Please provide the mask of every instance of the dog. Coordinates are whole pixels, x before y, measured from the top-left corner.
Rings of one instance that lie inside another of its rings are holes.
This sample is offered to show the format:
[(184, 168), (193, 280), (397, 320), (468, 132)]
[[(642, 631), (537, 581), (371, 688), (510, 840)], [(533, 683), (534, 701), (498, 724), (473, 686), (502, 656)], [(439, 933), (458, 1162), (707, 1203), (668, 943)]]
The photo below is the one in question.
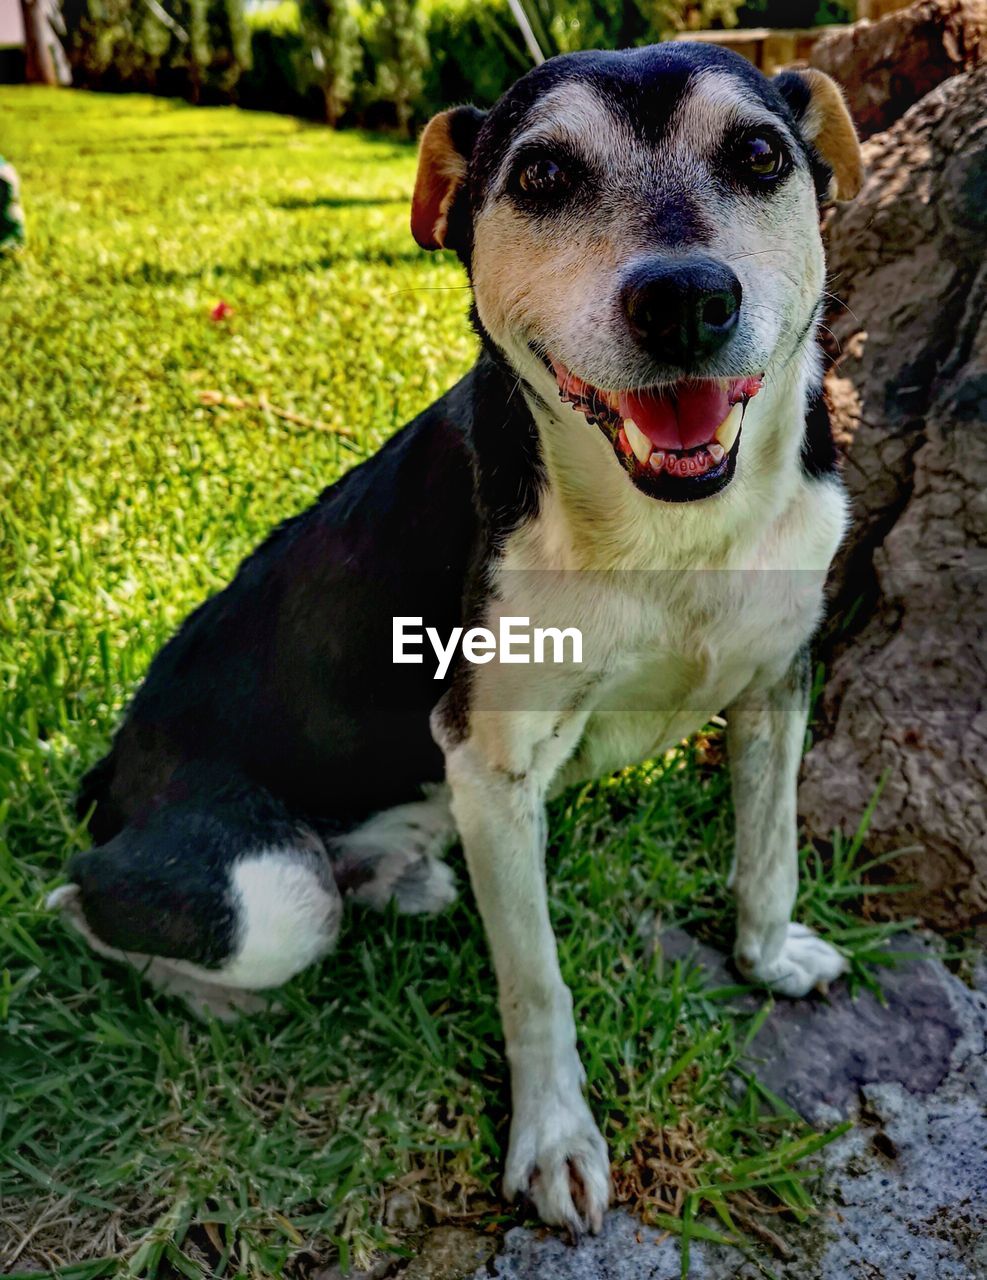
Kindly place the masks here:
[[(838, 978), (847, 962), (833, 946), (791, 919), (797, 883), (796, 779), (807, 719), (808, 645), (822, 614), (824, 578), (849, 518), (820, 387), (819, 329), (825, 278), (819, 206), (854, 195), (862, 180), (858, 141), (838, 86), (818, 70), (788, 71), (769, 80), (737, 55), (707, 44), (676, 42), (631, 50), (566, 54), (530, 70), (487, 113), (465, 105), (438, 114), (423, 131), (410, 223), (419, 246), (454, 250), (469, 274), (480, 355), (467, 377), (262, 544), (157, 654), (105, 758), (85, 777), (79, 798), (96, 846), (70, 859), (67, 883), (50, 899), (100, 953), (133, 961), (160, 985), (219, 1015), (246, 1008), (332, 948), (344, 899), (411, 912), (439, 910), (456, 892), (442, 853), (459, 837), (494, 961), (513, 1099), (505, 1195), (527, 1194), (545, 1223), (597, 1232), (610, 1196), (608, 1152), (584, 1097), (571, 998), (560, 972), (545, 888), (546, 800), (569, 785), (655, 756), (725, 709), (735, 811), (736, 965), (749, 980), (793, 998)], [(520, 617), (583, 635), (583, 661), (544, 664), (459, 654), (440, 679), (423, 663), (393, 661), (394, 621), (411, 617), (443, 636)]]

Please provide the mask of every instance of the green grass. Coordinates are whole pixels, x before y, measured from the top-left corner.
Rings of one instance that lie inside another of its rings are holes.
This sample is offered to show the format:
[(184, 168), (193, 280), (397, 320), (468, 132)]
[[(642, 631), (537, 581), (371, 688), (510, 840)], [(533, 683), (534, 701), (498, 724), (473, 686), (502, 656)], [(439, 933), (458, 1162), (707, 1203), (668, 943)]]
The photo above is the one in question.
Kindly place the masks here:
[[(424, 1221), (480, 1214), (484, 1221), (509, 1220), (495, 1197), (508, 1114), (491, 968), (470, 896), (435, 922), (351, 914), (336, 954), (283, 991), (283, 1010), (230, 1026), (192, 1022), (178, 1005), (147, 995), (135, 975), (99, 961), (42, 908), (68, 854), (86, 842), (71, 814), (79, 774), (102, 753), (121, 709), (156, 649), (191, 606), (225, 582), (240, 559), (276, 521), (297, 510), (466, 370), (474, 352), (461, 273), (449, 256), (419, 253), (406, 230), (414, 152), (387, 139), (330, 133), (289, 120), (138, 98), (0, 89), (0, 148), (21, 170), (30, 246), (18, 261), (0, 264), (0, 557), (0, 1268), (59, 1267), (66, 1276), (295, 1276), (334, 1252), (354, 1261), (405, 1238), (387, 1222), (396, 1188), (417, 1197)], [(644, 1158), (696, 1154), (676, 1188), (642, 1193), (652, 1221), (695, 1237), (751, 1231), (750, 1188), (803, 1216), (811, 1209), (803, 1160), (819, 1140), (754, 1081), (732, 1090), (731, 1068), (756, 1025), (731, 1007), (743, 987), (709, 990), (699, 970), (665, 962), (653, 939), (656, 920), (684, 924), (726, 947), (731, 915), (722, 880), (730, 842), (726, 779), (691, 749), (568, 796), (552, 810), (551, 892), (564, 972), (572, 987), (592, 1102), (627, 1188)], [(880, 956), (881, 933), (850, 914), (859, 893), (859, 844), (841, 850), (834, 873), (808, 855), (802, 912), (852, 953), (856, 971)], [(209, 317), (220, 299), (234, 309), (222, 322)]]

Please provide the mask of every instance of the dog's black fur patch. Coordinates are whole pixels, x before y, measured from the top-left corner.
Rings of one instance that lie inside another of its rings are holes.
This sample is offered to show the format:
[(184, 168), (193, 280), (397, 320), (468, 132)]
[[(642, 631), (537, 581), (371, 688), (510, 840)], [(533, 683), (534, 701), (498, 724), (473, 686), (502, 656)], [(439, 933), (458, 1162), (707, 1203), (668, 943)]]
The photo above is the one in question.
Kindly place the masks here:
[(244, 854), (274, 848), (322, 849), (321, 840), (268, 791), (239, 775), (234, 761), (191, 759), (177, 767), (160, 793), (152, 797), (121, 831), (91, 850), (74, 855), (67, 868), (69, 878), (81, 887), (88, 924), (100, 938), (121, 950), (148, 955), (162, 955), (211, 967), (219, 966), (236, 948), (237, 908), (231, 897), (230, 870)]
[(837, 470), (838, 456), (828, 408), (821, 387), (813, 387), (807, 409), (800, 459), (804, 474), (813, 479), (819, 479), (831, 475)]
[(177, 772), (193, 760), (211, 775), (218, 764), (279, 796), (306, 820), (354, 824), (372, 812), (419, 797), (421, 784), (442, 779), (442, 757), (429, 732), (428, 714), (445, 687), (426, 666), (392, 664), (391, 635), (393, 616), (420, 616), (444, 635), (461, 622), (471, 585), (484, 580), (476, 561), (537, 506), (540, 472), (536, 429), (513, 374), (487, 352), (465, 379), (390, 440), (378, 453), (325, 491), (311, 509), (285, 522), (241, 565), (230, 585), (195, 611), (155, 658), (108, 755), (84, 779), (79, 800), (80, 816), (92, 809), (91, 830), (100, 843), (114, 838), (123, 826), (164, 802)]

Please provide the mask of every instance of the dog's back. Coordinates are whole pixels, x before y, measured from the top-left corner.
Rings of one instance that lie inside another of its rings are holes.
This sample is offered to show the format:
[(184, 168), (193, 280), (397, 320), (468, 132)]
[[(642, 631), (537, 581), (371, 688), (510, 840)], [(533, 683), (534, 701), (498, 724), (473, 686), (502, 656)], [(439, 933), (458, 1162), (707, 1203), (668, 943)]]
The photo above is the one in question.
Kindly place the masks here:
[[(135, 818), (167, 802), (177, 772), (191, 762), (218, 764), (265, 787), (306, 817), (346, 822), (418, 795), (420, 783), (441, 778), (441, 757), (428, 732), (428, 713), (440, 690), (425, 667), (392, 665), (390, 647), (392, 614), (419, 614), (443, 630), (460, 622), (463, 583), (475, 533), (471, 467), (461, 421), (440, 402), (393, 438), (376, 456), (347, 474), (308, 510), (281, 525), (241, 566), (231, 584), (197, 609), (159, 652), (127, 712), (110, 753), (85, 776), (78, 799), (80, 817), (90, 812), (93, 837), (102, 844)], [(464, 397), (459, 388), (445, 399)]]

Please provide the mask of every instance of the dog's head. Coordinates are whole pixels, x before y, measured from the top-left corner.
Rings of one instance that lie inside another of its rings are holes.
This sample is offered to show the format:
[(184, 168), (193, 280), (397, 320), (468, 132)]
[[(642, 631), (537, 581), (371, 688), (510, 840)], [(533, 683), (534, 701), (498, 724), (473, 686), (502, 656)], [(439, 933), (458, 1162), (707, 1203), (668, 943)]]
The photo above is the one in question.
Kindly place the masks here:
[(455, 248), (470, 272), (480, 324), (531, 390), (545, 402), (567, 402), (600, 428), (635, 485), (651, 497), (679, 501), (712, 495), (733, 478), (746, 403), (813, 340), (824, 280), (818, 203), (855, 194), (862, 177), (857, 139), (838, 87), (820, 71), (787, 72), (770, 81), (739, 56), (710, 45), (670, 43), (620, 52), (590, 52), (554, 58), (528, 73), (486, 114), (465, 106), (435, 116), (423, 134), (411, 230), (421, 246)]

